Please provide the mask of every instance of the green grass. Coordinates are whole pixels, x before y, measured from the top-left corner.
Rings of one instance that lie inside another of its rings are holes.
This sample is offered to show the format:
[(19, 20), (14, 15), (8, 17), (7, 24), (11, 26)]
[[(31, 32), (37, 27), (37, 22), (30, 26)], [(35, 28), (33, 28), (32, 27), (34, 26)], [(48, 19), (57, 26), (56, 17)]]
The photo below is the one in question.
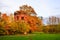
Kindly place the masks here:
[(5, 36), (0, 36), (0, 40), (60, 40), (60, 34), (48, 34), (40, 33), (42, 34), (38, 33), (33, 34), (35, 33), (31, 34), (25, 35), (13, 35), (7, 36), (9, 35)]

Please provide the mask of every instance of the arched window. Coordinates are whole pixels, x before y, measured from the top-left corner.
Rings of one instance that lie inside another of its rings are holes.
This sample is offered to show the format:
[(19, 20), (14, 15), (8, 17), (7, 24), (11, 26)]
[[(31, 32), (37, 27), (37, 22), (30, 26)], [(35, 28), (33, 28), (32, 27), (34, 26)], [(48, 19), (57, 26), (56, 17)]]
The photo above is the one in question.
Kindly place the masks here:
[(22, 20), (24, 20), (24, 17), (21, 17)]
[(17, 16), (17, 20), (19, 20), (19, 16)]

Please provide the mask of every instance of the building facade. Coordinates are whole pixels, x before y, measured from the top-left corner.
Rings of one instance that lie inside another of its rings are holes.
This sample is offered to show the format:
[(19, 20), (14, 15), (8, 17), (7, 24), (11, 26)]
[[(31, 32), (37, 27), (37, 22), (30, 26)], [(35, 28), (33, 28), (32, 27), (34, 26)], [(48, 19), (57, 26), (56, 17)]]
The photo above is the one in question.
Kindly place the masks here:
[(30, 29), (34, 31), (36, 31), (39, 27), (39, 25), (41, 29), (42, 24), (42, 20), (38, 18), (36, 13), (32, 7), (30, 6), (24, 5), (22, 6), (21, 6), (19, 11), (14, 12), (14, 20), (17, 21), (21, 21), (21, 20), (29, 24), (30, 25)]

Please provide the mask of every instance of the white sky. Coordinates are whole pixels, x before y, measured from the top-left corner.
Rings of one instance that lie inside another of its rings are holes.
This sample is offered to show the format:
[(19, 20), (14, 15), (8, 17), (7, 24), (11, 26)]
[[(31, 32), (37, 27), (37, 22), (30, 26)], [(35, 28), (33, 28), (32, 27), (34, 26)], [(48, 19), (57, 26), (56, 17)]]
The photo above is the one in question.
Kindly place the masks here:
[(56, 15), (60, 15), (60, 0), (0, 0), (0, 10), (2, 13), (6, 12), (7, 14), (14, 13), (14, 11), (19, 10), (19, 6), (26, 5), (26, 4), (33, 7), (36, 12), (38, 16), (48, 17), (49, 16)]

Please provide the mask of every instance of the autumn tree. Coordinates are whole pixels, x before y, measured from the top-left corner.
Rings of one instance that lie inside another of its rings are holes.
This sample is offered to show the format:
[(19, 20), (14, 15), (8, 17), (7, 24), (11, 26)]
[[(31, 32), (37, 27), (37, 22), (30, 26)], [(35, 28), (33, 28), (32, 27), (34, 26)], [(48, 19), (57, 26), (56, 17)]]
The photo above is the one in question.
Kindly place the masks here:
[(59, 18), (54, 16), (50, 17), (49, 17), (47, 22), (47, 26), (48, 30), (47, 31), (51, 33), (57, 33), (58, 32), (60, 28), (59, 27)]
[(1, 20), (0, 23), (0, 32), (1, 36), (3, 34), (5, 34), (6, 30), (5, 31), (6, 22), (3, 20)]

